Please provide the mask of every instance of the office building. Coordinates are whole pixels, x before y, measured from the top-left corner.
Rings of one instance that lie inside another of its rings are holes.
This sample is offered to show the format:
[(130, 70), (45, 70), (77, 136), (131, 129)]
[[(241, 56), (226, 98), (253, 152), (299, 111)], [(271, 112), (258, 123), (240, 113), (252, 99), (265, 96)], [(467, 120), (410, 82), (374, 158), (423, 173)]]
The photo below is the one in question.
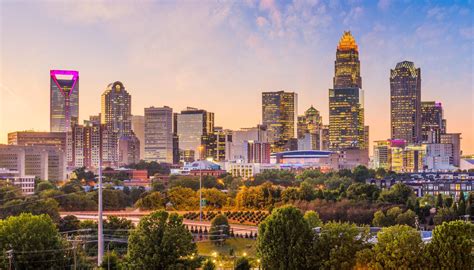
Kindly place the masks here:
[(453, 149), (452, 151), (453, 145), (451, 144), (431, 143), (426, 145), (426, 154), (424, 163), (427, 171), (448, 171), (456, 169), (451, 163), (452, 159)]
[(270, 163), (270, 156), (271, 148), (270, 143), (266, 142), (251, 141), (247, 141), (246, 148), (247, 155), (246, 162), (249, 163)]
[(174, 115), (174, 120), (175, 134), (177, 135), (178, 141), (180, 161), (185, 162), (190, 162), (206, 158), (207, 153), (210, 148), (206, 143), (209, 142), (208, 137), (214, 133), (214, 113), (205, 110), (188, 107), (187, 109), (175, 114)]
[(53, 146), (58, 148), (63, 151), (67, 150), (66, 149), (66, 132), (46, 132), (24, 131), (17, 131), (8, 133), (8, 145), (29, 146)]
[(144, 116), (140, 115), (133, 115), (132, 118), (131, 122), (132, 126), (132, 130), (140, 142), (140, 160), (143, 160), (145, 155), (145, 120)]
[(58, 181), (62, 181), (66, 179), (66, 163), (64, 151), (52, 146), (28, 146), (6, 145), (0, 145), (0, 168), (4, 168), (18, 173), (18, 177), (32, 176), (37, 177), (43, 180)]
[(121, 82), (117, 81), (116, 82), (109, 84), (104, 92), (101, 97), (101, 123), (106, 125), (108, 130), (117, 133), (117, 138), (130, 135), (131, 131), (131, 96), (126, 90), (124, 86)]
[(388, 171), (391, 169), (391, 141), (389, 140), (382, 140), (380, 141), (376, 141), (374, 142), (373, 151), (373, 159), (374, 159), (373, 163), (374, 168), (382, 168)]
[(348, 32), (345, 31), (337, 46), (335, 66), (335, 75), (333, 81), (333, 89), (329, 89), (329, 131), (330, 149), (336, 150), (352, 148), (355, 149), (367, 149), (364, 137), (364, 94), (362, 88), (362, 80), (360, 76), (360, 67), (358, 47), (353, 36)]
[(443, 117), (443, 108), (441, 102), (429, 101), (422, 101), (421, 104), (421, 113), (422, 137), (422, 142), (427, 143), (441, 143), (441, 134), (446, 134), (446, 121)]
[(50, 132), (71, 132), (71, 126), (78, 123), (79, 111), (79, 72), (70, 70), (50, 70)]
[(451, 165), (452, 165), (456, 167), (460, 167), (461, 151), (461, 133), (447, 133), (445, 134), (441, 134), (440, 139), (442, 144), (452, 144)]
[(214, 133), (207, 137), (209, 139), (204, 143), (208, 146), (207, 149), (207, 156), (212, 158), (215, 162), (220, 162), (224, 161), (229, 160), (232, 142), (232, 131), (224, 129), (221, 127), (214, 127)]
[(72, 164), (69, 166), (76, 168), (85, 167), (88, 169), (94, 169), (98, 168), (102, 151), (102, 134), (105, 126), (100, 124), (96, 122), (85, 121), (84, 125), (75, 125), (72, 132), (73, 150), (73, 157)]
[(390, 77), (391, 111), (391, 139), (403, 139), (409, 144), (421, 142), (422, 138), (421, 96), (421, 72), (420, 68), (416, 68), (413, 62), (404, 61), (397, 64), (395, 68), (391, 70)]
[(323, 125), (320, 131), (320, 137), (319, 135), (320, 141), (320, 143), (319, 150), (323, 150), (324, 151), (329, 150), (330, 146), (329, 125)]
[(229, 153), (227, 160), (233, 161), (246, 162), (248, 156), (246, 150), (247, 142), (249, 141), (268, 142), (268, 135), (266, 127), (267, 126), (260, 125), (250, 128), (242, 128), (239, 130), (232, 131), (232, 140)]
[(131, 164), (137, 164), (140, 160), (140, 144), (141, 144), (139, 140), (132, 131), (131, 135), (126, 136), (122, 136), (119, 140), (119, 144), (118, 149), (119, 149), (118, 158), (118, 165), (121, 166), (125, 166)]
[(262, 92), (262, 123), (267, 127), (268, 135), (268, 140), (272, 145), (272, 152), (277, 152), (282, 150), (284, 145), (291, 139), (297, 137), (297, 93), (292, 92), (277, 91), (279, 92)]
[(22, 196), (23, 195), (32, 195), (34, 194), (35, 186), (35, 176), (30, 175), (20, 176), (18, 171), (13, 171), (8, 169), (2, 168), (0, 168), (0, 182), (3, 182), (2, 181), (17, 187), (21, 189)]
[(173, 112), (172, 108), (166, 106), (164, 107), (150, 107), (144, 109), (144, 136), (145, 152), (144, 159), (149, 162), (154, 161), (161, 163), (173, 163), (173, 142), (174, 138), (173, 129)]
[(306, 142), (309, 140), (311, 144), (309, 146), (305, 145), (304, 149), (303, 149), (298, 146), (298, 150), (319, 150), (320, 148), (320, 135), (322, 127), (323, 127), (322, 122), (322, 118), (318, 110), (317, 110), (312, 106), (307, 110), (306, 110), (304, 115), (298, 116), (297, 136), (299, 145), (303, 141)]

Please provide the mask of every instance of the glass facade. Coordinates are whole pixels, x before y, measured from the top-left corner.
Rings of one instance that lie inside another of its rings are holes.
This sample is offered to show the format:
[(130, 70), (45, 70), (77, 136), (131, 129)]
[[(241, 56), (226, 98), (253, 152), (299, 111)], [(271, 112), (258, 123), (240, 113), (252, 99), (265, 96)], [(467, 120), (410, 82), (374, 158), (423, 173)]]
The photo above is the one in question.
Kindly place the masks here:
[(209, 112), (193, 108), (188, 108), (179, 114), (175, 114), (175, 120), (176, 134), (178, 137), (178, 143), (180, 156), (182, 157), (186, 156), (189, 162), (191, 159), (191, 155), (194, 154), (194, 160), (202, 159), (209, 148), (210, 140), (207, 138), (210, 138), (214, 132), (214, 113)]
[(276, 152), (281, 151), (281, 148), (285, 145), (287, 141), (297, 136), (297, 129), (296, 125), (297, 119), (297, 93), (292, 92), (277, 91), (279, 92), (262, 92), (262, 122), (267, 128), (268, 136), (268, 140), (273, 146), (272, 152)]
[(422, 130), (422, 141), (426, 143), (440, 143), (441, 140), (440, 135), (446, 133), (446, 126), (445, 128), (446, 121), (443, 117), (443, 111), (442, 104), (438, 102), (432, 101), (425, 101), (421, 103), (421, 108)]
[(391, 139), (403, 139), (408, 143), (420, 143), (422, 138), (421, 109), (421, 72), (420, 68), (416, 68), (413, 62), (404, 61), (397, 64), (395, 69), (391, 70), (390, 79), (391, 101)]
[(172, 108), (166, 106), (161, 108), (149, 107), (151, 108), (145, 108), (145, 149), (145, 161), (151, 161), (173, 163), (173, 112)]
[(79, 109), (79, 71), (59, 70), (50, 70), (50, 132), (71, 132), (71, 126), (78, 123)]
[(335, 75), (333, 80), (334, 88), (329, 90), (329, 133), (330, 149), (336, 150), (349, 148), (364, 149), (368, 148), (364, 134), (364, 94), (362, 89), (362, 80), (360, 76), (360, 64), (357, 44), (349, 31), (344, 33), (338, 45), (336, 53), (335, 70)]
[(106, 91), (102, 94), (101, 107), (101, 123), (106, 125), (109, 130), (117, 133), (117, 138), (131, 135), (131, 95), (126, 91), (124, 86), (121, 82), (117, 81), (108, 85)]

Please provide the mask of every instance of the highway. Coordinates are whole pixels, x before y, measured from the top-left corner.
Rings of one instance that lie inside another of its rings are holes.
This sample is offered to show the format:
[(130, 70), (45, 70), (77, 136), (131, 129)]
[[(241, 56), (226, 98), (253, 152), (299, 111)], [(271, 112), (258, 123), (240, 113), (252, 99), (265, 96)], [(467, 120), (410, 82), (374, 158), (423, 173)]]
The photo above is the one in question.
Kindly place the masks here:
[[(136, 226), (142, 217), (147, 215), (151, 213), (150, 211), (103, 211), (103, 218), (105, 219), (109, 216), (115, 216), (123, 218), (132, 221)], [(77, 217), (80, 221), (87, 220), (97, 220), (98, 216), (96, 211), (76, 211), (72, 212), (60, 212), (60, 216), (63, 217), (69, 215), (73, 215)], [(236, 224), (230, 224), (231, 228), (235, 234), (251, 234), (249, 233), (255, 234), (258, 230), (257, 226), (246, 225)], [(209, 229), (210, 225), (210, 221), (200, 221), (184, 219), (183, 223), (189, 227), (194, 226), (205, 228)]]

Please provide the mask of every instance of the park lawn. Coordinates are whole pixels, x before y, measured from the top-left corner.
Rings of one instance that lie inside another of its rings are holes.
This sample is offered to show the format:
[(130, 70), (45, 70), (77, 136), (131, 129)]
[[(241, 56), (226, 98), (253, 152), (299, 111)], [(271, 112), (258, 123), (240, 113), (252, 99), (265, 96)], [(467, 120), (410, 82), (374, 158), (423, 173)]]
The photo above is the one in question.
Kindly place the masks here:
[(223, 246), (218, 246), (209, 241), (203, 242), (197, 242), (197, 246), (199, 255), (206, 256), (212, 256), (213, 252), (217, 252), (219, 256), (229, 256), (229, 251), (233, 248), (235, 256), (243, 256), (245, 251), (247, 256), (252, 257), (256, 257), (256, 240), (241, 238), (232, 238), (226, 240)]

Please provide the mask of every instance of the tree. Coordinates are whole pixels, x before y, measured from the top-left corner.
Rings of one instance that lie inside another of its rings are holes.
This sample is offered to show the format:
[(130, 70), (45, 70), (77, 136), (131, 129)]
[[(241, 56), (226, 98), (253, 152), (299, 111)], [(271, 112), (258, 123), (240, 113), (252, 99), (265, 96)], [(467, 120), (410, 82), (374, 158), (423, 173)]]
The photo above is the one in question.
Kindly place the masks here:
[(444, 206), (443, 197), (441, 193), (438, 193), (436, 201), (436, 208), (438, 209), (443, 207)]
[(408, 186), (402, 183), (398, 183), (392, 186), (391, 186), (389, 190), (385, 190), (381, 192), (379, 199), (380, 201), (385, 202), (396, 204), (406, 204), (409, 198), (411, 198), (415, 197), (415, 195), (412, 189)]
[(209, 209), (221, 209), (226, 204), (228, 196), (223, 192), (215, 188), (210, 188), (212, 189), (202, 189), (202, 197), (206, 199), (206, 207)]
[(374, 214), (374, 218), (372, 222), (373, 226), (383, 227), (392, 226), (396, 224), (403, 225), (408, 225), (414, 227), (416, 214), (411, 210), (409, 209), (403, 213), (401, 208), (397, 207), (393, 207), (388, 210), (385, 215), (381, 209)]
[(59, 231), (62, 232), (69, 232), (73, 233), (73, 231), (75, 231), (79, 229), (80, 223), (79, 219), (76, 216), (72, 215), (68, 215), (60, 219), (58, 226)]
[(172, 203), (173, 207), (177, 210), (194, 210), (199, 208), (199, 198), (196, 192), (193, 190), (189, 188), (178, 187), (174, 187), (169, 190), (167, 196), (168, 200)]
[(25, 213), (18, 216), (10, 217), (4, 220), (0, 220), (0, 268), (4, 269), (8, 269), (8, 256), (6, 252), (11, 250), (15, 269), (53, 269), (64, 268), (68, 265), (68, 260), (65, 256), (65, 244), (51, 218), (46, 215), (41, 215), (37, 216)]
[(435, 225), (440, 225), (444, 222), (447, 222), (455, 220), (457, 217), (457, 213), (452, 208), (448, 208), (444, 207), (445, 208), (437, 209), (437, 210), (436, 214), (433, 219)]
[(209, 259), (205, 261), (202, 266), (202, 270), (215, 270), (216, 268), (215, 264)]
[(53, 199), (38, 199), (33, 197), (29, 197), (24, 200), (17, 199), (8, 201), (2, 206), (0, 213), (0, 218), (5, 218), (11, 216), (19, 215), (22, 213), (30, 213), (34, 215), (46, 214), (50, 216), (53, 221), (58, 222), (60, 218), (59, 211), (58, 203)]
[(121, 263), (121, 261), (118, 255), (115, 251), (111, 251), (113, 252), (108, 252), (104, 254), (104, 257), (101, 265), (101, 269), (113, 270), (117, 270), (124, 269)]
[(284, 206), (273, 211), (271, 215), (267, 217), (264, 221), (260, 223), (258, 230), (257, 247), (257, 252), (262, 260), (262, 264), (265, 269), (309, 269), (309, 257), (312, 251), (307, 248), (312, 246), (313, 234), (308, 224), (304, 219), (302, 213), (298, 209), (293, 206)]
[(473, 224), (461, 221), (453, 221), (449, 222), (445, 222), (441, 225), (435, 227), (433, 231), (433, 237), (431, 241), (427, 246), (427, 258), (429, 258), (432, 266), (435, 266), (440, 269), (474, 269), (474, 255), (472, 251), (474, 247), (474, 226)]
[(422, 248), (423, 244), (421, 238), (420, 233), (415, 229), (405, 225), (395, 225), (395, 226), (383, 228), (377, 235), (377, 242), (373, 248), (373, 256), (369, 263), (370, 269), (418, 269), (422, 268), (423, 258), (423, 252)]
[(305, 212), (304, 217), (311, 229), (318, 227), (321, 227), (323, 224), (322, 220), (320, 218), (318, 213), (314, 211), (310, 210), (310, 211)]
[(52, 189), (56, 189), (56, 186), (50, 182), (48, 181), (41, 181), (36, 185), (35, 190), (36, 195), (42, 191)]
[(307, 201), (311, 201), (315, 199), (316, 197), (315, 190), (313, 186), (307, 182), (303, 182), (300, 184), (299, 191), (299, 199)]
[(358, 166), (354, 168), (353, 173), (354, 181), (356, 182), (363, 183), (372, 176), (373, 176), (370, 172), (368, 168), (362, 165), (358, 165)]
[(367, 200), (371, 202), (377, 200), (377, 197), (378, 199), (380, 193), (380, 189), (375, 185), (362, 183), (352, 183), (348, 188), (346, 192), (346, 195), (348, 199), (354, 200), (356, 201)]
[(241, 257), (239, 258), (238, 258), (235, 264), (235, 270), (250, 270), (251, 268), (251, 266), (249, 260), (245, 257)]
[(176, 269), (176, 266), (186, 264), (191, 261), (188, 258), (191, 254), (196, 253), (196, 244), (192, 242), (193, 238), (191, 234), (182, 223), (182, 218), (175, 214), (169, 214), (164, 211), (157, 211), (141, 219), (136, 229), (131, 232), (128, 242), (128, 254), (129, 262), (134, 269), (148, 269), (150, 265), (157, 269)]
[(369, 238), (369, 229), (367, 226), (360, 231), (355, 224), (334, 222), (330, 222), (323, 225), (317, 244), (317, 249), (320, 253), (321, 265), (321, 269), (352, 269), (355, 264), (355, 256), (357, 252), (367, 247), (367, 242)]
[(137, 207), (141, 209), (142, 210), (156, 210), (163, 209), (164, 207), (164, 199), (161, 194), (161, 193), (157, 191), (151, 193), (140, 199), (135, 203), (135, 207)]
[(222, 244), (225, 240), (225, 239), (229, 237), (230, 233), (230, 228), (228, 220), (226, 216), (221, 214), (218, 214), (211, 222), (211, 226), (209, 232), (209, 239), (215, 243), (216, 244)]

